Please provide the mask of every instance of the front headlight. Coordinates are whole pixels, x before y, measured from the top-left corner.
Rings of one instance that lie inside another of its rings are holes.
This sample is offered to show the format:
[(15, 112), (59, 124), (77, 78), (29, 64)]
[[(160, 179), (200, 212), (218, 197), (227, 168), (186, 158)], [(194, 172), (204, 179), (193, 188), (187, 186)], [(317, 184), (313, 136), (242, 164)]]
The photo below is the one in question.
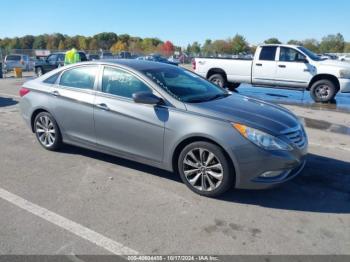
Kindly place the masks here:
[(339, 71), (339, 77), (342, 78), (346, 78), (350, 79), (350, 70), (348, 69), (343, 69)]
[(261, 131), (241, 124), (235, 123), (233, 123), (233, 127), (243, 136), (258, 146), (267, 150), (287, 150), (289, 151), (294, 149), (291, 146), (280, 139)]

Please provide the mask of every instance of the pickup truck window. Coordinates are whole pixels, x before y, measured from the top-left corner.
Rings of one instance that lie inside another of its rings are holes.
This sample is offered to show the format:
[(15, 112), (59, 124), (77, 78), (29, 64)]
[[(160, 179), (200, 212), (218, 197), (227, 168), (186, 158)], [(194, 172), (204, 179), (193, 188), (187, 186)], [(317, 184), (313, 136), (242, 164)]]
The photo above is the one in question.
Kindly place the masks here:
[(277, 48), (276, 46), (263, 46), (262, 49), (260, 53), (259, 60), (272, 61), (276, 60), (275, 59), (276, 52)]
[(308, 49), (304, 47), (301, 46), (297, 48), (300, 50), (310, 58), (315, 61), (319, 61), (322, 60), (320, 57)]
[(305, 62), (306, 57), (302, 54), (296, 50), (292, 48), (282, 47), (280, 47), (280, 54), (279, 61), (288, 62)]

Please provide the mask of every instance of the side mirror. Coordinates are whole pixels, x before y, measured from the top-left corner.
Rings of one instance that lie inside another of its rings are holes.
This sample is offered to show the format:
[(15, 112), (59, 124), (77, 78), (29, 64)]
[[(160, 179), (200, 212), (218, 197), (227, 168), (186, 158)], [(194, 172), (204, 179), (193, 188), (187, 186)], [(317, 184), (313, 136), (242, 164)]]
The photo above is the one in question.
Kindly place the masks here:
[(133, 93), (132, 97), (133, 97), (134, 102), (138, 103), (147, 104), (156, 105), (162, 103), (163, 100), (159, 97), (154, 95), (153, 93), (149, 92), (135, 92), (137, 93)]

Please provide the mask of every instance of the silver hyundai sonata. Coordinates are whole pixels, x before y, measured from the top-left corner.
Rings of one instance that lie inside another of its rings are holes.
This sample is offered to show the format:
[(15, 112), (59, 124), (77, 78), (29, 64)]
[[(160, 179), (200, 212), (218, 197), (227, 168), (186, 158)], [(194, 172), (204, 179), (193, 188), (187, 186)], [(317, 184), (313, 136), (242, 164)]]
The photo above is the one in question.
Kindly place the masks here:
[(230, 93), (195, 74), (179, 67), (155, 62), (131, 60), (116, 60), (82, 63), (60, 68), (24, 84), (20, 91), (21, 99), (20, 106), (23, 117), (43, 147), (49, 150), (58, 150), (63, 143), (75, 145), (125, 158), (178, 173), (186, 185), (196, 193), (206, 196), (217, 196), (232, 187), (251, 189), (261, 189), (284, 182), (296, 176), (303, 169), (307, 152), (307, 139), (303, 126), (291, 112), (281, 107), (234, 93)]

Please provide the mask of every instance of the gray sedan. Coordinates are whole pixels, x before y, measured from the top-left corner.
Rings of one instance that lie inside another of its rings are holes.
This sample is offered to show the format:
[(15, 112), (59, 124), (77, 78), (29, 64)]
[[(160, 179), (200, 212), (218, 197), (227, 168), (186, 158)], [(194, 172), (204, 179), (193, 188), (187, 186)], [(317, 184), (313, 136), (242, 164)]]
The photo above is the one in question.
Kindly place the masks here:
[(20, 90), (21, 100), (20, 104), (22, 116), (43, 147), (49, 150), (57, 150), (65, 143), (83, 147), (139, 162), (171, 171), (180, 175), (184, 183), (193, 191), (204, 196), (217, 196), (232, 187), (251, 189), (259, 189), (282, 183), (296, 176), (304, 167), (307, 150), (307, 139), (303, 126), (291, 112), (281, 107), (258, 100), (231, 93), (182, 68), (162, 63), (132, 60), (113, 60), (81, 63), (57, 69), (36, 79), (26, 82)]

